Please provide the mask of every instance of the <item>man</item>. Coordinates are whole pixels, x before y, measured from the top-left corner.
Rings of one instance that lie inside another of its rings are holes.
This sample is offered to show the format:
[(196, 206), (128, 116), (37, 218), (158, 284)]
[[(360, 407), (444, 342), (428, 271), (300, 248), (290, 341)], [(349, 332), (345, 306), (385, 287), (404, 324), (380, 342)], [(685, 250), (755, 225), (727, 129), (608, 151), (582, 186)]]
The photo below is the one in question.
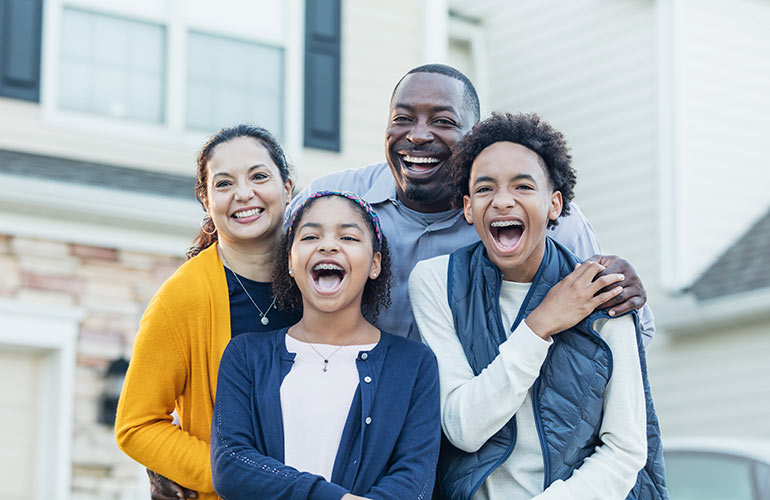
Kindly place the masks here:
[[(370, 203), (378, 213), (393, 256), (392, 306), (381, 313), (376, 326), (395, 334), (419, 338), (407, 292), (407, 282), (414, 265), (419, 261), (449, 253), (478, 240), (475, 230), (464, 220), (462, 210), (451, 208), (451, 190), (446, 188), (447, 164), (453, 147), (480, 119), (479, 98), (470, 80), (459, 71), (446, 65), (430, 64), (411, 69), (397, 84), (392, 94), (386, 134), (386, 162), (329, 174), (314, 181), (293, 199), (291, 210), (312, 192), (327, 189), (352, 191)], [(619, 284), (624, 288), (622, 293), (603, 306), (612, 307), (611, 315), (619, 315), (642, 306), (647, 298), (636, 271), (624, 260), (614, 257), (602, 257), (600, 247), (592, 227), (574, 202), (570, 214), (555, 228), (549, 230), (549, 235), (567, 247), (583, 260), (590, 257), (607, 266), (606, 273), (622, 273), (627, 278)], [(642, 311), (642, 328), (646, 344), (653, 337), (654, 325), (649, 308)]]

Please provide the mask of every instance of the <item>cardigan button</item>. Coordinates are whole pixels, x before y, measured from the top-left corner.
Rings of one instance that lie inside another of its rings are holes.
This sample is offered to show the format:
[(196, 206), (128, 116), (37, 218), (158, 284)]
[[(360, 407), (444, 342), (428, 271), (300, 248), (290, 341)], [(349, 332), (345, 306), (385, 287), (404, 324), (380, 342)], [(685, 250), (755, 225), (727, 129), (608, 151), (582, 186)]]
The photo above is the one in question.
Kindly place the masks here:
[(364, 378), (364, 382), (367, 383), (367, 384), (372, 382), (372, 378), (369, 376), (365, 376)]
[(366, 417), (365, 422), (366, 425), (371, 424), (372, 420), (372, 418), (370, 417)]
[(368, 357), (368, 353), (365, 352), (360, 355), (360, 356), (362, 360), (366, 360)]

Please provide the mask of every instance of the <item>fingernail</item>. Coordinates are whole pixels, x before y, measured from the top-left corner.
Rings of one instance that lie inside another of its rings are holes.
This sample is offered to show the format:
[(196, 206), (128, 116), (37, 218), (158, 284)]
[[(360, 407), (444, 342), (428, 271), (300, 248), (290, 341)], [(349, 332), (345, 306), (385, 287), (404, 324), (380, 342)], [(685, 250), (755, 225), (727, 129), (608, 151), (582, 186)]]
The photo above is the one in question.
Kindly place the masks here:
[(610, 316), (614, 316), (616, 315), (616, 311), (614, 310), (610, 310), (609, 313)]
[(622, 274), (620, 274), (618, 275), (620, 280), (624, 280), (625, 278), (626, 277)]

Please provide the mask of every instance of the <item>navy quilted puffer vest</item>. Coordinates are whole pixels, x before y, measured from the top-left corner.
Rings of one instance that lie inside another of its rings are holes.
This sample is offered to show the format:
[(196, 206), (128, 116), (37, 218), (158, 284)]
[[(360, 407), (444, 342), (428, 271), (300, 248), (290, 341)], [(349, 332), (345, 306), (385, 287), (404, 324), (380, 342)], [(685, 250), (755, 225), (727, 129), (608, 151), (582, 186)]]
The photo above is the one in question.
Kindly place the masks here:
[[(533, 407), (543, 453), (545, 474), (544, 489), (557, 479), (566, 480), (601, 443), (598, 435), (601, 424), (604, 392), (612, 371), (612, 357), (609, 347), (592, 328), (594, 320), (609, 317), (602, 313), (594, 313), (573, 328), (552, 337), (554, 341), (532, 390)], [(499, 307), (499, 299), (502, 277), (496, 266), (488, 260), (483, 245), (479, 242), (454, 252), (450, 257), (448, 272), (448, 300), (454, 316), (454, 326), (470, 365), (477, 375), (499, 355), (499, 345), (507, 339), (507, 332), (502, 323)], [(470, 500), (486, 478), (510, 456), (516, 443), (516, 424), (514, 417), (475, 453), (467, 453), (452, 446), (447, 439), (443, 440), (438, 469), (438, 486), (440, 498), (455, 500)], [(645, 355), (638, 327), (637, 338), (642, 365), (647, 411), (648, 459), (627, 499), (669, 499), (666, 488), (659, 429), (647, 381)], [(540, 303), (551, 288), (573, 270), (578, 260), (565, 248), (547, 237), (545, 254), (531, 287), (510, 330), (514, 329)], [(580, 384), (568, 384), (567, 380), (579, 380)]]

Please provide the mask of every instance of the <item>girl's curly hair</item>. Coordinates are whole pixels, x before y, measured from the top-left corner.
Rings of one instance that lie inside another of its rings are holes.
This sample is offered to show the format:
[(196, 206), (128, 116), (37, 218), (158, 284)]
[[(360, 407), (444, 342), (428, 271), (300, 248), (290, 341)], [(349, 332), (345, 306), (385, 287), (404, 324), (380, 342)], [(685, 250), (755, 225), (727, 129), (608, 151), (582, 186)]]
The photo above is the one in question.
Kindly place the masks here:
[[(347, 199), (366, 223), (371, 236), (372, 251), (381, 253), (381, 271), (375, 279), (368, 278), (364, 288), (361, 307), (364, 315), (371, 321), (376, 321), (381, 308), (387, 308), (391, 306), (390, 292), (392, 275), (391, 270), (391, 258), (386, 238), (382, 234), (382, 243), (378, 241), (373, 220), (364, 210), (361, 206), (354, 201), (336, 194), (331, 194), (321, 197), (310, 199), (297, 210), (294, 218), (298, 228), (305, 212), (318, 200), (330, 196), (337, 196), (343, 199)], [(276, 301), (276, 306), (283, 310), (302, 310), (302, 296), (294, 280), (289, 274), (287, 265), (294, 238), (295, 230), (282, 237), (276, 256), (277, 261), (272, 278), (272, 288)]]
[[(554, 191), (560, 191), (563, 199), (562, 217), (570, 212), (570, 202), (574, 197), (574, 189), (576, 182), (576, 173), (572, 165), (570, 150), (562, 133), (554, 128), (535, 113), (523, 114), (493, 113), (491, 117), (477, 124), (459, 141), (453, 147), (449, 167), (449, 183), (455, 194), (452, 202), (455, 207), (463, 207), (463, 196), (469, 195), (469, 183), (472, 166), (475, 160), (484, 149), (498, 142), (512, 142), (523, 146), (535, 152), (542, 160), (541, 165), (546, 172)], [(558, 220), (548, 221), (548, 227), (557, 226)]]

